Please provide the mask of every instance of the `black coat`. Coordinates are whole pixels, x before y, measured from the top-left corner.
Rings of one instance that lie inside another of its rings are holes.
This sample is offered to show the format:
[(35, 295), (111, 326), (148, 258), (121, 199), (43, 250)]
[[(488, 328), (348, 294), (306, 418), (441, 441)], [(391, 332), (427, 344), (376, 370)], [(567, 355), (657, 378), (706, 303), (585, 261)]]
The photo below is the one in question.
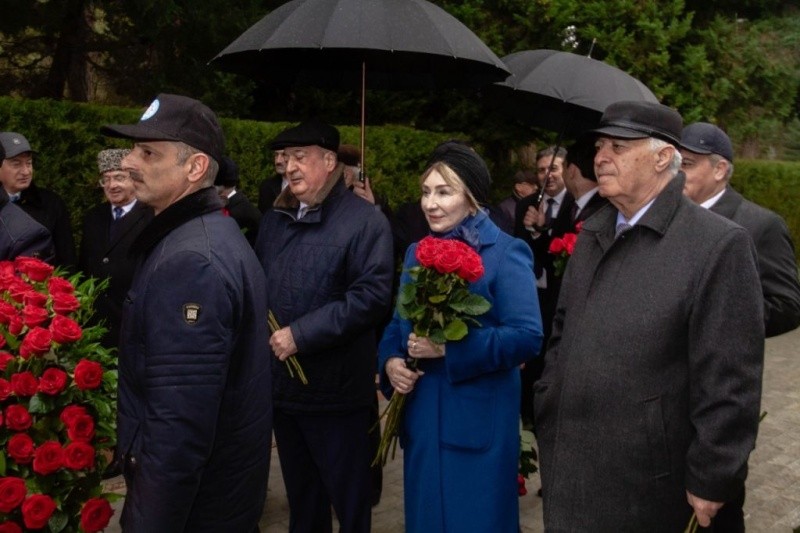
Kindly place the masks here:
[(249, 200), (243, 192), (237, 190), (236, 194), (229, 198), (226, 207), (230, 216), (235, 220), (244, 234), (251, 246), (255, 244), (257, 234), (262, 214)]
[(777, 214), (743, 198), (738, 192), (729, 187), (720, 199), (712, 206), (710, 210), (732, 220), (746, 229), (754, 243), (758, 257), (758, 267), (764, 301), (765, 332), (767, 337), (778, 335), (792, 330), (800, 326), (800, 287), (793, 243), (785, 222)]
[(10, 202), (4, 190), (0, 187), (0, 260), (12, 260), (19, 256), (25, 256), (36, 257), (47, 262), (52, 262), (54, 257), (54, 246), (49, 232), (45, 228), (16, 205)]
[(53, 261), (54, 266), (74, 267), (77, 262), (74, 239), (68, 210), (62, 198), (57, 194), (49, 190), (37, 187), (33, 182), (29, 187), (22, 191), (17, 205), (42, 225), (50, 232), (55, 248), (55, 257)]
[(83, 220), (79, 259), (79, 269), (86, 275), (101, 279), (110, 278), (109, 288), (97, 298), (95, 304), (95, 317), (97, 321), (104, 320), (109, 331), (103, 339), (103, 345), (107, 347), (118, 347), (123, 303), (132, 281), (135, 268), (135, 260), (129, 255), (130, 247), (136, 238), (153, 217), (152, 209), (138, 201), (127, 214), (117, 221), (113, 221), (110, 204), (106, 202), (96, 206), (86, 213)]
[(121, 522), (124, 531), (131, 533), (172, 532), (256, 532), (266, 497), (269, 470), (272, 423), (271, 386), (264, 276), (256, 257), (233, 220), (221, 214), (221, 202), (213, 186), (184, 197), (153, 218), (134, 243), (131, 250), (142, 258), (125, 302), (119, 361), (118, 451), (125, 459), (127, 491)]
[(286, 365), (272, 356), (275, 407), (297, 412), (344, 412), (362, 407), (371, 408), (375, 401), (376, 333), (390, 308), (393, 273), (392, 240), (388, 221), (378, 208), (349, 191), (338, 176), (331, 177), (303, 219), (296, 220), (298, 202), (287, 187), (279, 197), (274, 208), (264, 213), (255, 250), (267, 276), (267, 304), (281, 326), (289, 326), (298, 349), (297, 358), (308, 378), (308, 386), (289, 376)]
[(258, 208), (261, 213), (263, 213), (272, 208), (275, 201), (282, 191), (282, 186), (283, 176), (275, 174), (277, 175), (263, 180), (259, 186), (258, 203)]

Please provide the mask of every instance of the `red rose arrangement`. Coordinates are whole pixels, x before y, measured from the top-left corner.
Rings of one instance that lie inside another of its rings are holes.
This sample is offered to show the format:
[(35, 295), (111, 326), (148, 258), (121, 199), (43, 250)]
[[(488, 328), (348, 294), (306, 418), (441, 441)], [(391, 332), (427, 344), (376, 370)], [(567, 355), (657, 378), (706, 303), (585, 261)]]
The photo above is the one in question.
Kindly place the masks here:
[[(417, 336), (426, 337), (437, 344), (461, 340), (468, 334), (468, 323), (481, 326), (474, 317), (488, 312), (491, 305), (485, 298), (468, 290), (468, 284), (476, 282), (485, 274), (481, 256), (464, 242), (453, 239), (442, 239), (428, 236), (418, 242), (415, 255), (420, 265), (408, 269), (412, 281), (403, 285), (398, 296), (397, 308), (399, 316), (410, 321)], [(394, 459), (406, 395), (395, 392), (381, 418), (386, 417), (386, 424), (373, 465), (386, 463), (390, 452)], [(408, 363), (409, 368), (415, 368), (417, 360), (413, 359)]]
[(578, 222), (575, 227), (576, 233), (566, 233), (561, 237), (556, 237), (551, 240), (548, 252), (556, 256), (554, 260), (554, 267), (556, 276), (563, 276), (568, 260), (573, 253), (578, 236), (582, 228), (582, 223)]
[(106, 329), (101, 326), (81, 327), (90, 319), (94, 297), (108, 285), (93, 279), (81, 280), (80, 275), (65, 279), (49, 265), (37, 259), (24, 257), (11, 261), (0, 261), (0, 532), (45, 531), (51, 533), (81, 531), (89, 533), (104, 530), (113, 512), (110, 503), (121, 496), (102, 493), (102, 473), (108, 463), (104, 452), (114, 447), (117, 373), (114, 367), (114, 355), (98, 343)]

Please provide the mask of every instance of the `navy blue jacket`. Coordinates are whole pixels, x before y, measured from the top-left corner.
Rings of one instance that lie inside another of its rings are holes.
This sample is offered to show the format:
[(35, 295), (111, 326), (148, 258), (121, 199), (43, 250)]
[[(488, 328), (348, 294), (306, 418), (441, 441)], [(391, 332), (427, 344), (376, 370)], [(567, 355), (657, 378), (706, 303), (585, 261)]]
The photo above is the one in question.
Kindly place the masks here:
[(376, 346), (376, 329), (384, 320), (390, 307), (393, 272), (392, 238), (388, 221), (377, 207), (351, 193), (336, 175), (319, 194), (325, 199), (301, 219), (296, 221), (297, 201), (287, 187), (276, 200), (275, 208), (265, 213), (258, 233), (256, 252), (267, 276), (268, 305), (280, 325), (290, 327), (298, 350), (297, 357), (309, 381), (308, 386), (289, 376), (285, 364), (273, 357), (274, 406), (301, 412), (334, 411), (344, 412), (355, 408), (372, 406), (375, 398)]
[(19, 256), (25, 256), (36, 257), (47, 262), (52, 262), (55, 255), (53, 242), (47, 229), (22, 210), (21, 208), (10, 202), (5, 191), (0, 187), (0, 260), (12, 260)]
[(141, 258), (124, 306), (119, 371), (118, 453), (124, 456), (128, 489), (121, 522), (126, 533), (254, 531), (262, 513), (268, 481), (272, 418), (264, 276), (252, 249), (233, 220), (221, 214), (221, 202), (214, 188), (205, 188), (176, 202), (153, 219), (135, 242), (131, 250)]

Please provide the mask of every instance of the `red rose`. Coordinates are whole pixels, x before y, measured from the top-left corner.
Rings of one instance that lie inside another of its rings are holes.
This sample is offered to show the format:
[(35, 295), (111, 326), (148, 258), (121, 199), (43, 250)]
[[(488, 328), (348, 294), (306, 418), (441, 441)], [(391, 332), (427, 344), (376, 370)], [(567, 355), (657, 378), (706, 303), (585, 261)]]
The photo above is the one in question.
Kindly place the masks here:
[(8, 327), (9, 331), (12, 335), (16, 336), (20, 334), (23, 328), (24, 324), (21, 316), (16, 315), (11, 318)]
[(111, 506), (107, 500), (103, 498), (92, 498), (85, 503), (81, 511), (81, 528), (87, 533), (95, 533), (101, 531), (106, 528), (114, 511), (112, 510)]
[(16, 269), (13, 262), (14, 261), (4, 260), (0, 262), (0, 277), (5, 276), (15, 276), (16, 272)]
[(74, 342), (80, 339), (82, 335), (82, 331), (80, 325), (75, 321), (67, 317), (61, 315), (57, 315), (53, 317), (49, 327), (52, 334), (52, 340), (60, 344)]
[(44, 307), (47, 301), (48, 296), (39, 292), (35, 291), (31, 291), (25, 294), (23, 302), (26, 305), (31, 305), (37, 307)]
[(26, 527), (30, 529), (40, 529), (45, 527), (56, 508), (56, 504), (51, 497), (43, 494), (35, 494), (28, 497), (22, 505), (23, 520)]
[(73, 294), (65, 293), (52, 293), (52, 307), (54, 312), (60, 314), (65, 315), (77, 311), (80, 307), (80, 302)]
[(95, 449), (91, 445), (84, 442), (72, 442), (64, 448), (64, 464), (69, 468), (74, 470), (87, 469), (93, 467), (95, 459)]
[(51, 277), (48, 281), (48, 289), (51, 295), (60, 294), (73, 294), (76, 288), (67, 280), (63, 278), (59, 277)]
[(28, 276), (29, 279), (36, 282), (41, 282), (48, 278), (52, 273), (54, 269), (52, 266), (38, 259), (30, 257), (19, 257), (15, 259), (15, 266), (18, 271)]
[(15, 395), (19, 397), (32, 397), (38, 390), (38, 381), (31, 371), (26, 371), (24, 372), (16, 373), (11, 376), (11, 387)]
[(82, 390), (93, 389), (99, 387), (102, 382), (103, 372), (103, 368), (99, 363), (87, 360), (88, 359), (83, 359), (75, 366), (74, 377), (75, 383), (78, 388)]
[(17, 404), (7, 406), (5, 413), (5, 423), (8, 428), (14, 431), (24, 431), (31, 427), (32, 423), (32, 419), (27, 409), (24, 406)]
[(28, 359), (33, 355), (42, 355), (50, 350), (52, 341), (52, 333), (47, 329), (39, 327), (33, 327), (26, 335), (19, 348), (20, 354), (24, 359)]
[(440, 253), (438, 254), (434, 263), (434, 268), (439, 272), (444, 274), (456, 272), (461, 264), (461, 257), (462, 255), (459, 249), (453, 244), (457, 241), (449, 241), (442, 245)]
[(12, 391), (12, 387), (10, 383), (6, 380), (0, 377), (0, 401), (6, 400), (10, 395)]
[(471, 283), (478, 281), (484, 275), (484, 268), (480, 256), (476, 253), (465, 255), (462, 260), (461, 266), (458, 272), (458, 276)]
[(9, 284), (8, 291), (14, 301), (21, 303), (24, 301), (26, 295), (31, 292), (35, 292), (33, 288), (27, 283), (18, 277), (14, 277)]
[(9, 513), (24, 501), (27, 491), (24, 480), (18, 477), (13, 477), (9, 476), (0, 478), (0, 512)]
[(525, 477), (522, 474), (518, 474), (518, 494), (519, 496), (523, 496), (527, 494), (526, 483)]
[(575, 231), (576, 233), (580, 233), (582, 231), (583, 225), (583, 221), (582, 221), (575, 223)]
[(565, 250), (565, 244), (563, 238), (556, 237), (551, 240), (549, 247), (549, 253), (554, 254), (559, 254)]
[(7, 324), (10, 322), (11, 318), (17, 315), (17, 310), (15, 306), (3, 300), (4, 301), (0, 301), (0, 324)]
[(45, 369), (39, 382), (39, 389), (42, 393), (54, 396), (60, 393), (65, 389), (67, 382), (67, 374), (63, 370), (53, 367)]
[(4, 372), (6, 369), (9, 362), (15, 359), (13, 355), (5, 351), (0, 351), (0, 372)]
[(22, 533), (22, 529), (17, 523), (8, 521), (0, 524), (0, 533)]
[(40, 325), (48, 319), (49, 315), (46, 309), (32, 305), (26, 305), (22, 311), (22, 317), (24, 324), (30, 328)]
[(67, 425), (67, 433), (70, 440), (78, 442), (87, 442), (91, 441), (95, 434), (94, 421), (90, 415), (86, 414), (87, 415), (78, 415), (71, 420), (71, 424)]
[(416, 258), (423, 267), (432, 268), (436, 257), (438, 255), (437, 244), (438, 239), (429, 236), (422, 239), (417, 245), (415, 253)]
[(69, 427), (73, 425), (76, 417), (81, 416), (88, 415), (88, 413), (84, 407), (77, 405), (67, 405), (62, 411), (59, 417), (65, 426)]
[(55, 472), (64, 465), (64, 452), (60, 444), (54, 441), (47, 441), (41, 445), (35, 450), (33, 464), (33, 469), (37, 474), (44, 475), (48, 475)]
[(28, 464), (34, 459), (35, 448), (33, 440), (28, 434), (22, 433), (17, 433), (10, 438), (7, 445), (8, 454), (19, 464)]
[(577, 235), (574, 233), (566, 233), (563, 237), (565, 247), (568, 254), (572, 256), (577, 239)]

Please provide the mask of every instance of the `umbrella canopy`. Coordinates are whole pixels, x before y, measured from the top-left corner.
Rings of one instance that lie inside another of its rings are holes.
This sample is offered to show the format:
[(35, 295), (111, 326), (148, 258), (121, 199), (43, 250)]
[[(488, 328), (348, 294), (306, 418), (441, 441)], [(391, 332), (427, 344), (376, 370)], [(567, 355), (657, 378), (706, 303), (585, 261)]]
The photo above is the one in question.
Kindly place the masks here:
[(214, 58), (211, 64), (232, 72), (237, 72), (267, 83), (302, 83), (323, 87), (342, 86), (361, 90), (361, 128), (362, 168), (364, 149), (365, 100), (367, 87), (383, 89), (476, 88), (504, 79), (509, 73), (502, 61), (468, 28), (444, 10), (424, 0), (292, 0), (273, 11), (248, 29)]
[(621, 100), (659, 101), (643, 83), (621, 70), (598, 60), (568, 52), (543, 49), (515, 53), (501, 58), (512, 74), (505, 80), (495, 84), (494, 94), (501, 97), (505, 106), (513, 107), (514, 116), (532, 126), (536, 126), (573, 136), (597, 126), (604, 110), (610, 104)]

